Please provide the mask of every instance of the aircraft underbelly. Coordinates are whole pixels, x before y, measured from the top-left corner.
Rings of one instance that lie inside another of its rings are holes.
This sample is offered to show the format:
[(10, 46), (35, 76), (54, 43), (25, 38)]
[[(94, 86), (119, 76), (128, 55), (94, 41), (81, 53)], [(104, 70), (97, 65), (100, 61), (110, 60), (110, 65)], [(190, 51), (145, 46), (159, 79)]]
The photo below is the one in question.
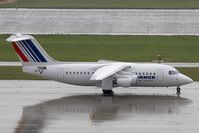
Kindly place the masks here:
[(98, 81), (91, 81), (90, 78), (85, 78), (81, 77), (77, 78), (73, 77), (75, 78), (65, 78), (63, 81), (68, 84), (76, 85), (87, 86), (95, 86), (97, 82)]

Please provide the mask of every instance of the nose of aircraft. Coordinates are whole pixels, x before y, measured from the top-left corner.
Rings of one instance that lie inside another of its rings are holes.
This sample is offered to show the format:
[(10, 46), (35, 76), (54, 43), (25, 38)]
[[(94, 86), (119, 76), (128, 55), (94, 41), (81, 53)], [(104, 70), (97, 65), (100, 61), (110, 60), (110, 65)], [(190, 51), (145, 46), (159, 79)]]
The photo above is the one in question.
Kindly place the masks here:
[(183, 74), (179, 74), (178, 79), (178, 83), (179, 85), (183, 85), (188, 84), (193, 82), (193, 80), (187, 76)]

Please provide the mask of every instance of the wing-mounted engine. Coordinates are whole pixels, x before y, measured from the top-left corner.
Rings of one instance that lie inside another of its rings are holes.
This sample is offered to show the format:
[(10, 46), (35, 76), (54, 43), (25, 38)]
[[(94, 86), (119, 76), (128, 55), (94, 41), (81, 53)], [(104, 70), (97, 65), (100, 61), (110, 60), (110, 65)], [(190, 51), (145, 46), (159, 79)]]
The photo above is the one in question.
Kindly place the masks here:
[(113, 86), (118, 87), (118, 86), (121, 87), (129, 87), (135, 84), (136, 84), (137, 80), (137, 75), (133, 74), (131, 68), (127, 67), (126, 68), (121, 71), (120, 71), (114, 75)]
[(137, 79), (137, 75), (134, 75), (132, 72), (132, 68), (128, 64), (119, 62), (114, 63), (106, 64), (106, 65), (99, 68), (98, 68), (92, 76), (90, 80), (102, 81), (100, 82), (102, 83), (101, 85), (103, 92), (112, 92), (112, 88), (115, 87), (121, 86), (122, 87), (129, 87), (136, 83)]
[(125, 87), (129, 87), (136, 83), (137, 79), (137, 75), (130, 75), (132, 76), (120, 77), (116, 78), (113, 83), (115, 87), (116, 86)]

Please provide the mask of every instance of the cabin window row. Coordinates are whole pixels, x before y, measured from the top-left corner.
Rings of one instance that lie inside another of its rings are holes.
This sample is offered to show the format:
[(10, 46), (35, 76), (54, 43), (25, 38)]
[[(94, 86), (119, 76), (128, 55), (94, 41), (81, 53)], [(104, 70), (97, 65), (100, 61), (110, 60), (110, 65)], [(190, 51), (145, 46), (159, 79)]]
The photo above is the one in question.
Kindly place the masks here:
[(94, 74), (94, 72), (66, 72), (66, 74)]
[(135, 75), (156, 75), (156, 73), (154, 72), (136, 72)]

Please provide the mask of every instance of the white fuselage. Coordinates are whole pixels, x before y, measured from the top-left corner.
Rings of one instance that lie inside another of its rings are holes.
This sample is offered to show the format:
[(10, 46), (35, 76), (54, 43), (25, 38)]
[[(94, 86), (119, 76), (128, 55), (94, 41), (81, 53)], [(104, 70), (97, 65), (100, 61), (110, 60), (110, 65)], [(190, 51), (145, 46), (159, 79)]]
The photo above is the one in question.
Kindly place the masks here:
[[(135, 77), (136, 75), (136, 81), (131, 84), (130, 86), (135, 86), (156, 87), (162, 87), (179, 86), (193, 82), (192, 81), (192, 79), (180, 73), (174, 68), (170, 66), (161, 64), (139, 63), (126, 63), (129, 67), (124, 69), (126, 70), (123, 73), (122, 71), (118, 73), (113, 75), (113, 79), (115, 79), (128, 75), (128, 77)], [(111, 63), (64, 63), (62, 64), (51, 65), (43, 66), (24, 66), (23, 69), (24, 72), (43, 77), (49, 79), (65, 83), (74, 85), (89, 86), (101, 86), (101, 81), (96, 81), (90, 80), (92, 75), (93, 75), (96, 70), (101, 67), (109, 64)], [(116, 83), (114, 85), (114, 81), (113, 80), (113, 85), (114, 87), (121, 86)], [(123, 86), (121, 87), (125, 87), (127, 86)]]

